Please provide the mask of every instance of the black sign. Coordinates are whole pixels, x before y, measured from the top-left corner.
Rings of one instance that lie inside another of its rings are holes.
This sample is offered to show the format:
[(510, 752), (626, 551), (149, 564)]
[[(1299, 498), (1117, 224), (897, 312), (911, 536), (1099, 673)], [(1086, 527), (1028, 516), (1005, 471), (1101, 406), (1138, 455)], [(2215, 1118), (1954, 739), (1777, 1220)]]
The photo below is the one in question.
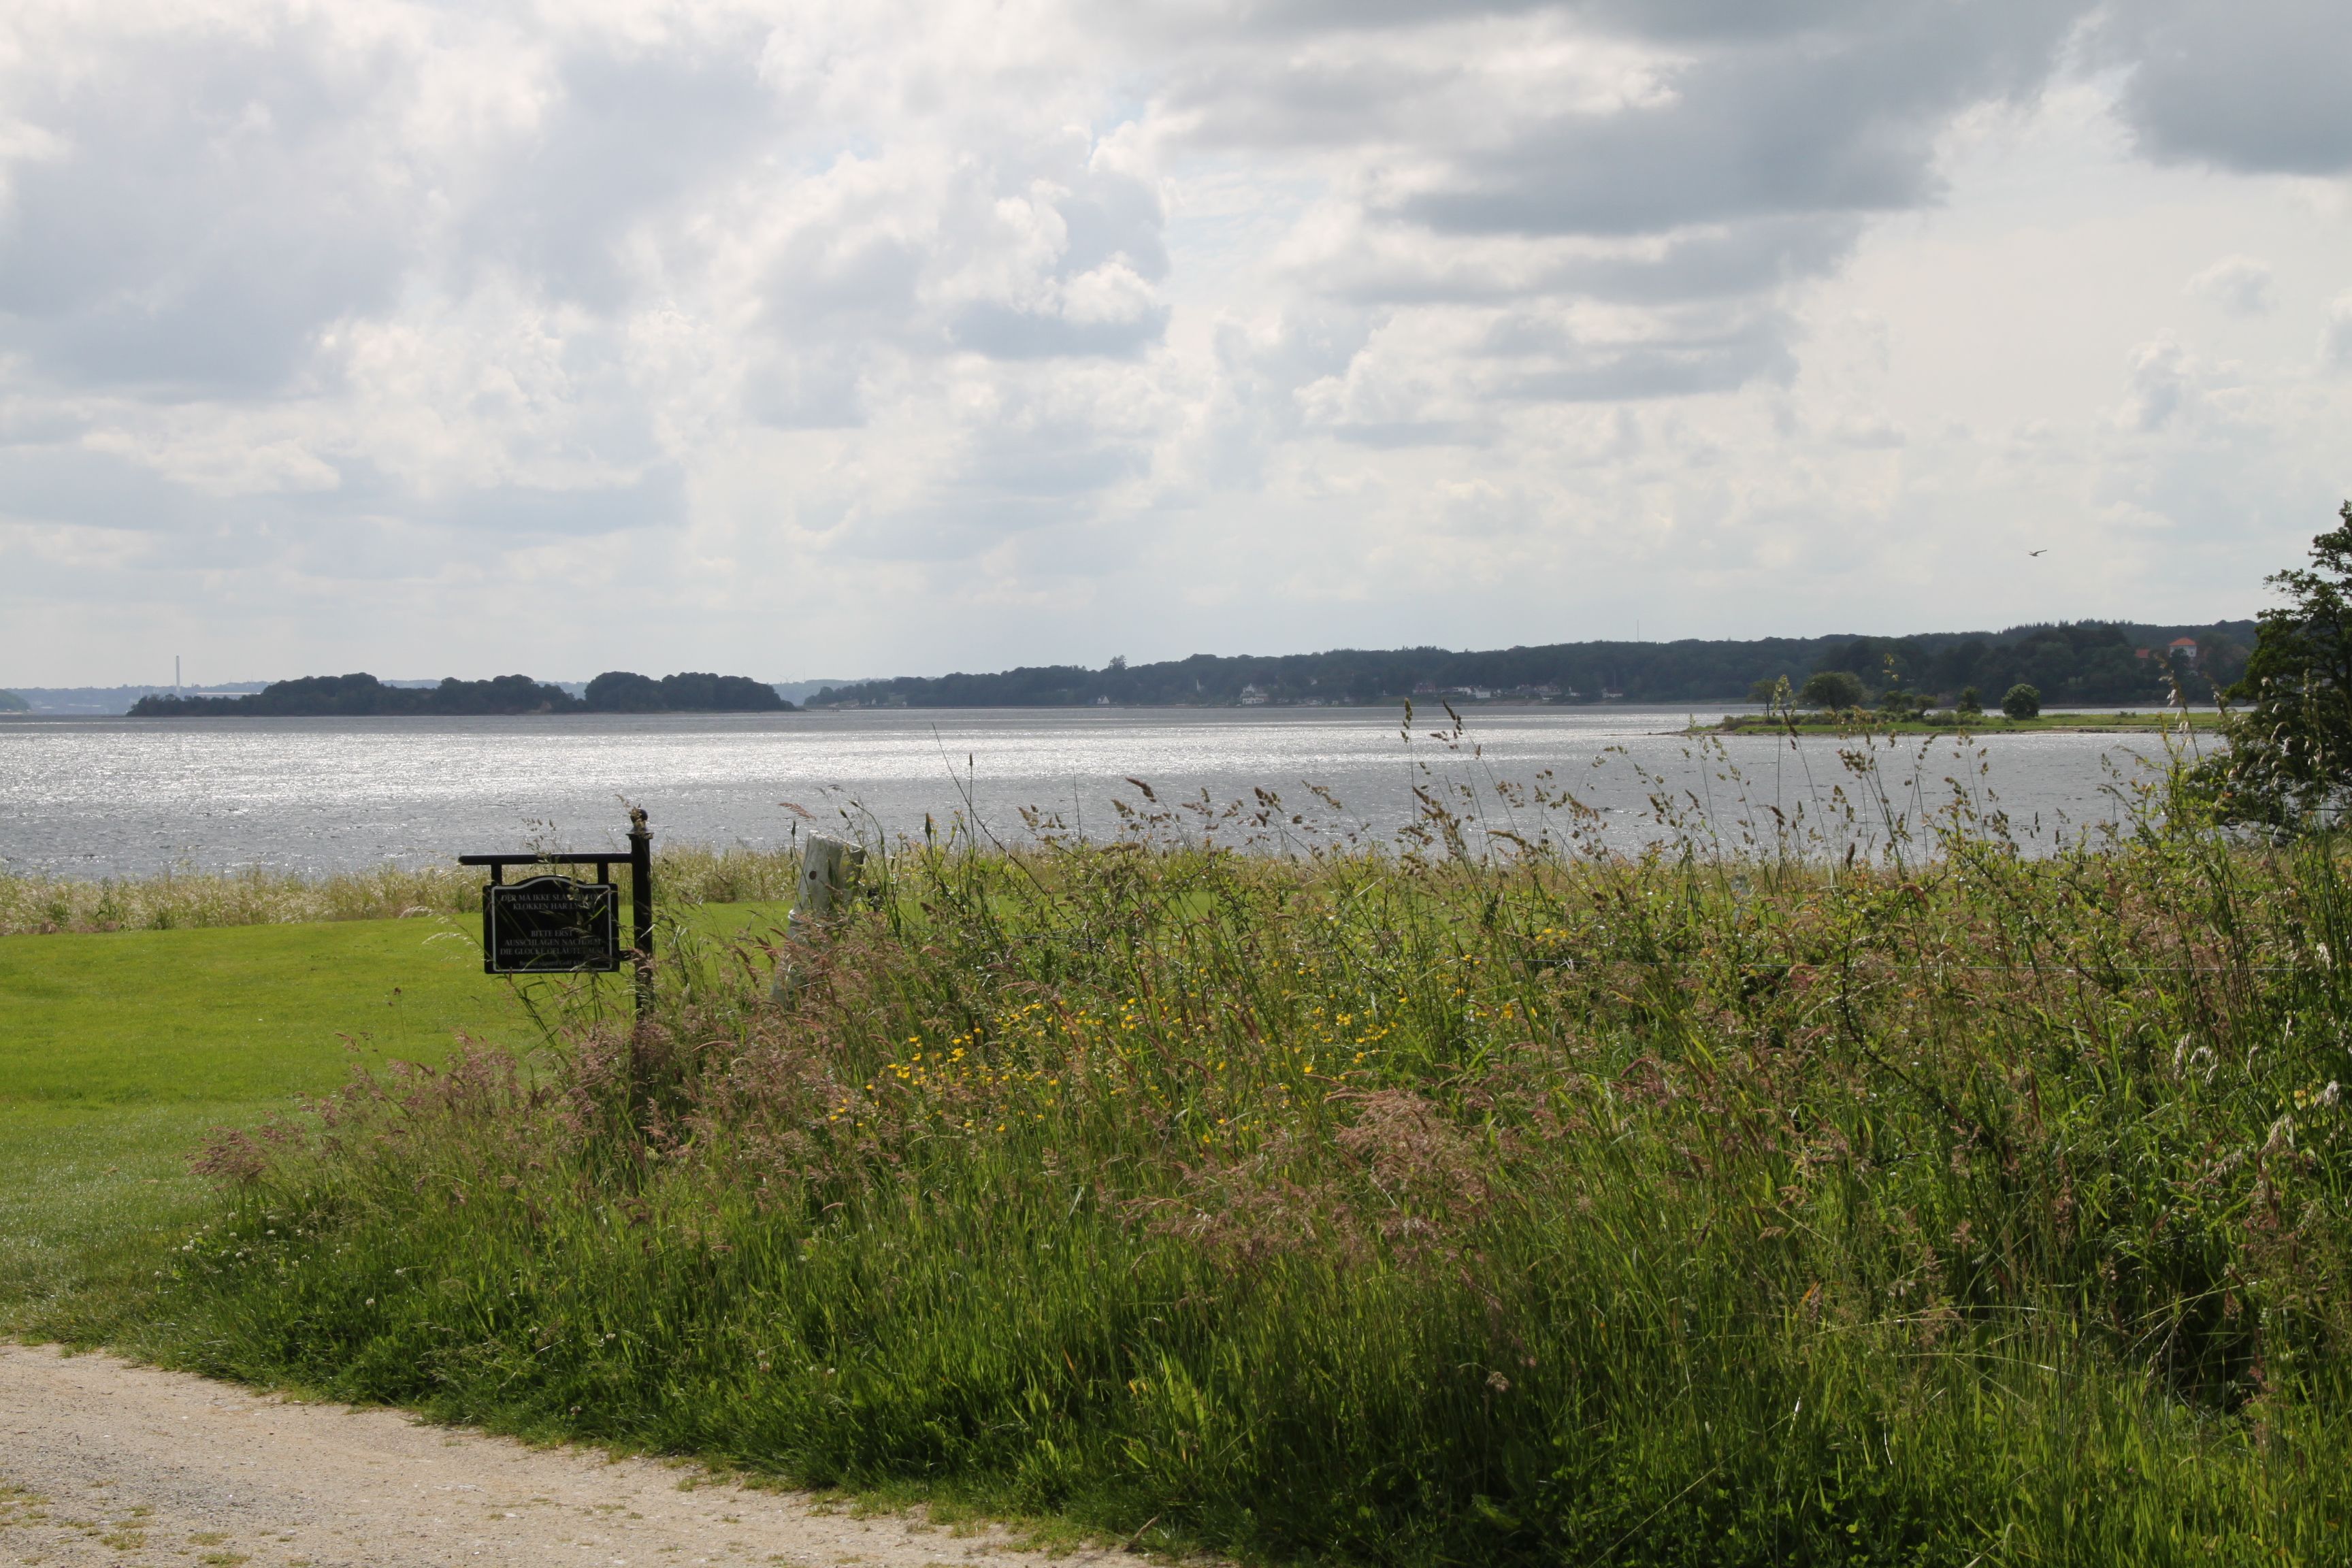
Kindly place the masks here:
[(616, 886), (609, 882), (588, 882), (546, 874), (510, 884), (494, 883), (484, 888), (484, 944), (486, 973), (613, 972), (620, 967)]

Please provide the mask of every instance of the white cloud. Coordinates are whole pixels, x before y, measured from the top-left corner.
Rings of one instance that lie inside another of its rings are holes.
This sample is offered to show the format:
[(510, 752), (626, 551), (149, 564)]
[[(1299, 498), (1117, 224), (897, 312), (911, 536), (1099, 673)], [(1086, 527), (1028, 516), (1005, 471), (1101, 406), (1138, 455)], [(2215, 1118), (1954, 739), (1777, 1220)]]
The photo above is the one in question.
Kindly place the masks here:
[(2325, 367), (2335, 372), (2352, 371), (2352, 291), (2336, 297), (2329, 305), (2320, 341), (2320, 361)]
[(2133, 353), (2129, 379), (2130, 393), (2115, 416), (2119, 428), (2147, 433), (2162, 428), (2180, 412), (2183, 404), (2191, 395), (2197, 365), (2168, 335), (2141, 346)]
[(2270, 264), (2254, 258), (2238, 255), (2222, 258), (2193, 277), (2188, 286), (2189, 291), (2211, 299), (2226, 310), (2243, 315), (2260, 315), (2273, 309), (2274, 275)]
[(85, 433), (80, 443), (85, 450), (127, 458), (198, 493), (215, 498), (282, 492), (334, 490), (341, 483), (341, 473), (297, 441), (226, 431), (214, 422), (205, 421), (193, 439), (142, 437), (121, 427), (99, 427)]

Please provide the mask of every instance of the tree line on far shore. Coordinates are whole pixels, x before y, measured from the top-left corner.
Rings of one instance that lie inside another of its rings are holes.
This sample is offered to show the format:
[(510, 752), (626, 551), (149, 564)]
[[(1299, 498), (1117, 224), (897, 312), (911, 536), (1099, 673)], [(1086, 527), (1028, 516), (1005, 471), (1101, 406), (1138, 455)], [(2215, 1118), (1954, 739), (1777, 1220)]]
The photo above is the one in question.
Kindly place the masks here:
[(491, 716), (548, 713), (759, 712), (793, 710), (770, 685), (744, 677), (686, 671), (656, 679), (632, 672), (611, 670), (588, 682), (584, 697), (517, 673), (481, 680), (446, 679), (431, 688), (388, 685), (367, 672), (273, 682), (258, 693), (220, 697), (147, 696), (130, 708), (131, 717)]
[(861, 681), (822, 689), (807, 699), (808, 707), (959, 707), (1110, 705), (1355, 705), (1422, 698), (1554, 701), (1738, 702), (1787, 679), (1793, 690), (1821, 670), (1850, 674), (1870, 700), (1894, 687), (1948, 704), (1972, 687), (1994, 699), (2019, 684), (2032, 686), (2048, 703), (2165, 704), (2177, 680), (2192, 700), (2207, 702), (2243, 672), (2254, 624), (2241, 621), (2182, 626), (2095, 622), (2016, 626), (2001, 632), (1667, 642), (1586, 642), (1461, 652), (1434, 647), (1334, 651), (1279, 657), (1210, 656), (1131, 666), (1118, 658), (1098, 671), (1076, 666), (1027, 667), (1002, 672)]
[[(868, 680), (825, 688), (807, 699), (809, 708), (1074, 706), (1363, 705), (1419, 699), (1713, 703), (1768, 700), (1781, 681), (1824, 707), (1883, 706), (1891, 694), (1948, 707), (1979, 692), (1988, 705), (2022, 686), (2048, 704), (2165, 704), (2178, 689), (2189, 701), (2207, 702), (2244, 673), (2254, 628), (2250, 621), (2179, 626), (2083, 622), (2013, 627), (2000, 632), (1652, 643), (1585, 642), (1473, 652), (1428, 647), (1263, 657), (1203, 655), (1143, 665), (1027, 667), (1000, 672)], [(131, 708), (132, 716), (330, 716), (789, 711), (794, 707), (764, 681), (692, 671), (658, 678), (609, 670), (589, 682), (583, 696), (520, 674), (427, 687), (390, 686), (365, 673), (280, 681), (254, 695), (211, 697), (146, 696)]]

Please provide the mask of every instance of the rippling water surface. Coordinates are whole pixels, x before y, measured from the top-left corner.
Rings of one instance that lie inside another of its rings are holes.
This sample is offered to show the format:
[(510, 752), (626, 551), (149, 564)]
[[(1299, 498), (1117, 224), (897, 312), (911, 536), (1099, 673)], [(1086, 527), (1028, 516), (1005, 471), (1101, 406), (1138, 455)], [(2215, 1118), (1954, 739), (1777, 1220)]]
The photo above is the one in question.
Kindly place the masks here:
[[(1616, 709), (1474, 710), (1457, 745), (1429, 739), (1426, 710), (1407, 743), (1394, 710), (1136, 710), (864, 712), (738, 716), (605, 716), (455, 720), (17, 720), (0, 723), (0, 867), (96, 878), (248, 866), (320, 874), (559, 840), (564, 848), (606, 847), (625, 826), (623, 799), (646, 806), (659, 836), (705, 843), (774, 847), (810, 826), (784, 801), (839, 827), (846, 810), (874, 831), (914, 834), (973, 805), (988, 827), (1009, 839), (1024, 833), (1022, 806), (1055, 813), (1065, 827), (1097, 838), (1116, 826), (1114, 799), (1145, 805), (1131, 778), (1149, 782), (1161, 801), (1248, 802), (1263, 788), (1322, 828), (1390, 839), (1416, 816), (1415, 790), (1470, 784), (1490, 815), (1503, 811), (1493, 783), (1566, 787), (1600, 811), (1601, 832), (1625, 847), (1658, 833), (1646, 806), (1661, 788), (1727, 834), (1773, 820), (1768, 805), (1821, 822), (1835, 784), (1868, 803), (1864, 828), (1884, 833), (1874, 794), (1855, 790), (1833, 741), (1736, 737), (1700, 745), (1678, 733), (1684, 712)], [(1950, 797), (1954, 781), (1995, 798), (2023, 837), (2041, 844), (2116, 814), (2106, 785), (2141, 773), (2158, 743), (2137, 736), (1997, 735), (1966, 754), (1948, 740), (1880, 753), (1888, 805), (1914, 821)], [(1512, 819), (1522, 831), (1565, 828), (1566, 817), (1524, 805)], [(1342, 804), (1336, 815), (1308, 792), (1318, 784)], [(1226, 816), (1217, 836), (1238, 840), (1244, 824)]]

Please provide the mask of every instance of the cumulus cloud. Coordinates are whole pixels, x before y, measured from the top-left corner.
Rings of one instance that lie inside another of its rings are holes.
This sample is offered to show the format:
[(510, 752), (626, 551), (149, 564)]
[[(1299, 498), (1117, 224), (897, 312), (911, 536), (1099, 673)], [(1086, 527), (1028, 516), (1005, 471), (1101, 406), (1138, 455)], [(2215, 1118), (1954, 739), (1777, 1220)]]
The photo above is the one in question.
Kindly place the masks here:
[(2336, 298), (2329, 305), (2319, 344), (2321, 363), (2328, 369), (2339, 373), (2352, 370), (2352, 291)]
[(2197, 364), (2177, 342), (2168, 336), (2139, 347), (2133, 355), (2128, 376), (2129, 393), (2115, 416), (2119, 427), (2140, 432), (2155, 432), (2172, 421), (2193, 395)]
[(2242, 255), (2225, 257), (2189, 279), (2189, 291), (2209, 298), (2228, 310), (2243, 315), (2259, 315), (2273, 308), (2273, 270), (2267, 262)]

